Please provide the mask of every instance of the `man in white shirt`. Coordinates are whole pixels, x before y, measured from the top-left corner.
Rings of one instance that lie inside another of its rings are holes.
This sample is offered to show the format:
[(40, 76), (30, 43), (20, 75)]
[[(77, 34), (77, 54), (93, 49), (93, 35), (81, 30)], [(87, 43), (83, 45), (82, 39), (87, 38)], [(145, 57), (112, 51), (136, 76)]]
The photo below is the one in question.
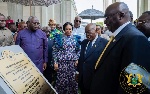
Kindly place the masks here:
[(81, 37), (81, 41), (82, 41), (86, 38), (85, 35), (85, 29), (82, 25), (81, 27), (81, 17), (77, 16), (76, 16), (74, 20), (74, 27), (72, 33), (74, 35), (79, 35)]

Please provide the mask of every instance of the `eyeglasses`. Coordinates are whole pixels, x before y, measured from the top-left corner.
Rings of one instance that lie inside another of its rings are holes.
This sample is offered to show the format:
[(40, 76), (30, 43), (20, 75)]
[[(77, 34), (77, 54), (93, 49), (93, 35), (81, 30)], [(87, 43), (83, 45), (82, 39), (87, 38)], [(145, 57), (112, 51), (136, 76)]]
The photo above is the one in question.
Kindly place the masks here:
[(81, 23), (81, 21), (79, 20), (74, 20), (77, 22)]
[(62, 29), (62, 27), (57, 27), (58, 29)]
[(7, 20), (0, 20), (0, 22), (5, 22)]
[(106, 20), (114, 16), (120, 12), (117, 12), (109, 15), (105, 15), (105, 20)]
[(137, 24), (144, 24), (150, 21), (150, 19), (146, 20), (139, 20), (138, 19)]
[(37, 25), (41, 24), (38, 22), (34, 22), (31, 24), (36, 25), (37, 23)]

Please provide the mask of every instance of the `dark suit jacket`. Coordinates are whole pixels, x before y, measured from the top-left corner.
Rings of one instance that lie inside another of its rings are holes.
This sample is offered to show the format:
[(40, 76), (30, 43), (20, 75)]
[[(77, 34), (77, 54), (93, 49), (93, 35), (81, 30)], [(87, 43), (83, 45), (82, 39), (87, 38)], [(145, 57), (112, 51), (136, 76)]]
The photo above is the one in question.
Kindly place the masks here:
[(97, 38), (97, 39), (90, 50), (86, 56), (85, 57), (85, 52), (87, 45), (89, 41), (86, 39), (82, 42), (81, 47), (81, 51), (79, 61), (78, 67), (79, 73), (79, 85), (80, 87), (82, 83), (86, 89), (90, 89), (90, 85), (91, 83), (92, 77), (94, 70), (94, 66), (98, 59), (98, 58), (103, 50), (108, 41), (107, 40), (100, 37)]
[(53, 39), (49, 38), (48, 39), (48, 61), (50, 66), (52, 59), (52, 52), (53, 48), (52, 50), (53, 43)]
[(45, 71), (43, 73), (45, 77), (49, 82), (50, 83), (51, 83), (53, 79), (52, 78), (53, 69), (51, 65), (52, 57), (52, 49), (53, 43), (53, 39), (48, 38), (48, 58), (47, 67)]
[[(148, 72), (150, 72), (150, 46), (146, 37), (131, 24), (129, 24), (115, 37), (115, 41), (111, 42), (111, 43), (106, 50), (94, 73), (94, 74), (91, 85), (91, 90), (90, 88), (91, 94), (126, 94), (126, 92), (122, 88), (119, 82), (120, 75), (122, 70), (126, 67), (132, 62), (136, 64), (140, 65), (147, 69)], [(144, 94), (149, 94), (145, 92)]]

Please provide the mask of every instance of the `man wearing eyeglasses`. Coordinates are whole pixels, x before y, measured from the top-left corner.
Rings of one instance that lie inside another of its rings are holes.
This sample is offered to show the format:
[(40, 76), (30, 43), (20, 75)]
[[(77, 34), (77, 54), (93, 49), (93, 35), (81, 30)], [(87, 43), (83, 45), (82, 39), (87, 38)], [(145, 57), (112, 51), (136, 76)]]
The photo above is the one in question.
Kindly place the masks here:
[(85, 35), (85, 29), (82, 25), (81, 27), (81, 17), (77, 16), (76, 18), (75, 16), (74, 23), (74, 27), (72, 33), (74, 35), (79, 35), (81, 37), (81, 41), (82, 41), (86, 38)]
[(44, 72), (42, 71), (46, 69), (46, 64), (48, 60), (48, 46), (46, 34), (40, 29), (39, 28), (39, 24), (40, 24), (38, 19), (36, 18), (38, 17), (30, 16), (28, 20), (28, 28), (24, 29), (19, 32), (18, 33), (16, 41), (16, 45), (20, 45), (20, 46), (28, 56), (31, 60), (41, 72), (42, 73)]
[(148, 39), (150, 36), (150, 11), (147, 11), (145, 12), (138, 18), (137, 23), (137, 27)]
[(0, 13), (0, 47), (5, 46), (9, 46), (14, 44), (14, 41), (13, 36), (10, 30), (6, 27), (5, 28), (6, 23), (6, 19), (4, 15)]
[(130, 77), (131, 75), (127, 73), (125, 69), (129, 64), (133, 63), (138, 65), (147, 70), (147, 72), (150, 72), (150, 45), (146, 37), (134, 26), (132, 24), (130, 21), (130, 17), (128, 5), (123, 2), (117, 2), (108, 6), (105, 12), (105, 20), (104, 22), (108, 28), (113, 34), (102, 53), (99, 57), (98, 61), (95, 65), (95, 70), (91, 85), (90, 94), (125, 94), (129, 93), (136, 94), (140, 93), (141, 94), (149, 94), (147, 89), (142, 82), (138, 88), (138, 86), (134, 87), (133, 85), (137, 85), (139, 83), (136, 79), (140, 80), (140, 76), (139, 78), (137, 75), (142, 75), (143, 79), (145, 76), (139, 73), (138, 69), (135, 70), (137, 70), (136, 78), (135, 79), (132, 73), (132, 77)]

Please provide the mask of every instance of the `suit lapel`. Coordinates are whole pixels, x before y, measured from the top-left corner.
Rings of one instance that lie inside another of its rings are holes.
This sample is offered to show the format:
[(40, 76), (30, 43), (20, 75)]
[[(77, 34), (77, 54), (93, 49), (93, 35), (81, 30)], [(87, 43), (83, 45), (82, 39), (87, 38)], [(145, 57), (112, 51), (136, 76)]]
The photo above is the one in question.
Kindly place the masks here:
[(99, 67), (103, 62), (106, 58), (106, 57), (109, 53), (111, 50), (121, 38), (124, 33), (131, 27), (131, 24), (129, 24), (124, 28), (122, 28), (124, 29), (120, 31), (120, 32), (113, 40), (107, 48), (102, 57), (97, 67)]
[(85, 54), (87, 43), (88, 45), (88, 40), (83, 44), (83, 47), (81, 49), (83, 48), (82, 52), (83, 50), (82, 54), (83, 52), (83, 58), (85, 58)]
[(97, 39), (90, 50), (85, 57), (86, 60), (97, 48), (101, 45), (99, 45), (101, 41), (101, 38), (99, 36)]

